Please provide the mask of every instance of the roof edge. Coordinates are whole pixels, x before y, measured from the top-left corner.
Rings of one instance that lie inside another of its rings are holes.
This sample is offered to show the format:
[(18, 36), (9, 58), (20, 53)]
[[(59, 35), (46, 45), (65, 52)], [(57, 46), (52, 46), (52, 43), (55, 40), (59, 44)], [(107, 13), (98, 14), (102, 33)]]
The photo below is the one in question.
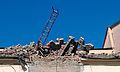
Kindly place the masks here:
[(104, 48), (105, 41), (107, 36), (108, 28), (110, 27), (107, 27), (106, 32), (105, 34), (103, 43), (102, 48)]
[(111, 29), (120, 24), (120, 20), (114, 24), (113, 23), (110, 27)]

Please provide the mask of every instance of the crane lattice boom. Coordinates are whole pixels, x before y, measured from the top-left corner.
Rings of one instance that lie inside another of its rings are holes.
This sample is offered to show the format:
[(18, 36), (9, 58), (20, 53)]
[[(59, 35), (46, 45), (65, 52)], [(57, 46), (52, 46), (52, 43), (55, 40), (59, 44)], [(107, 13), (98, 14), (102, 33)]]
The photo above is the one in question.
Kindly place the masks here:
[(43, 29), (39, 39), (42, 43), (43, 44), (45, 44), (49, 34), (54, 23), (58, 16), (59, 15), (58, 10), (55, 10), (52, 6), (52, 13), (47, 22), (45, 25), (45, 27)]

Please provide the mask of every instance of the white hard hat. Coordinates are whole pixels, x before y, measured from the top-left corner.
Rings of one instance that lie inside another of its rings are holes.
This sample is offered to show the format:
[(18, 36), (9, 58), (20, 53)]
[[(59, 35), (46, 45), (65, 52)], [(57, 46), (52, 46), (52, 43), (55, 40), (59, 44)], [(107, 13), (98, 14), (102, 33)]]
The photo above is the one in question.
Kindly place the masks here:
[(59, 40), (64, 40), (64, 38), (60, 38)]
[(74, 39), (74, 37), (73, 36), (69, 36), (70, 39)]
[(52, 40), (48, 41), (51, 42), (55, 42)]
[(81, 36), (80, 39), (84, 40), (83, 36), (82, 38)]

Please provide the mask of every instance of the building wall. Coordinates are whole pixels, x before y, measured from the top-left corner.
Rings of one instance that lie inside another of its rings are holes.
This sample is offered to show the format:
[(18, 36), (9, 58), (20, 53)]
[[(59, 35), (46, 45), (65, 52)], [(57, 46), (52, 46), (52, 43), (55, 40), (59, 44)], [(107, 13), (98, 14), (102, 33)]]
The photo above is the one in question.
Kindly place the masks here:
[(85, 65), (84, 68), (84, 70), (80, 72), (120, 72), (120, 66), (109, 66), (105, 65), (107, 66), (103, 65)]
[(82, 61), (80, 61), (84, 64), (83, 65), (84, 70), (80, 72), (120, 72), (120, 60), (118, 59), (82, 59)]
[(115, 53), (116, 52), (120, 52), (120, 24), (119, 24), (112, 29), (113, 33), (114, 46)]
[(33, 62), (35, 63), (33, 64), (34, 63), (29, 64), (29, 68), (30, 72), (80, 72), (80, 66), (78, 62), (73, 59), (73, 57), (70, 57), (69, 59), (69, 57), (65, 59), (64, 57), (60, 57), (55, 59), (56, 60), (51, 61), (50, 58), (50, 57), (46, 58), (44, 59), (46, 60), (42, 59), (44, 60), (43, 62), (41, 58), (41, 60)]
[(21, 66), (22, 65), (0, 65), (0, 72), (24, 72)]
[(104, 53), (106, 53), (111, 54), (113, 50), (90, 50), (89, 53), (99, 54)]
[(111, 48), (112, 47), (110, 39), (110, 34), (108, 29), (107, 34), (105, 41), (104, 48)]

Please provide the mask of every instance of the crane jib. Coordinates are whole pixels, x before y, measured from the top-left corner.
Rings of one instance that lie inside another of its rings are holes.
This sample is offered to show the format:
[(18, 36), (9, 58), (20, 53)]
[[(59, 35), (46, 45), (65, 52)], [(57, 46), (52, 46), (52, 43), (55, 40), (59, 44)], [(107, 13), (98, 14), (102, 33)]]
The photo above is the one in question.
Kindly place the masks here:
[(59, 15), (58, 10), (57, 10), (52, 7), (52, 13), (48, 20), (47, 21), (40, 35), (39, 41), (40, 40), (44, 46), (44, 44), (45, 44), (49, 34), (52, 28), (52, 27), (56, 20), (58, 16)]

